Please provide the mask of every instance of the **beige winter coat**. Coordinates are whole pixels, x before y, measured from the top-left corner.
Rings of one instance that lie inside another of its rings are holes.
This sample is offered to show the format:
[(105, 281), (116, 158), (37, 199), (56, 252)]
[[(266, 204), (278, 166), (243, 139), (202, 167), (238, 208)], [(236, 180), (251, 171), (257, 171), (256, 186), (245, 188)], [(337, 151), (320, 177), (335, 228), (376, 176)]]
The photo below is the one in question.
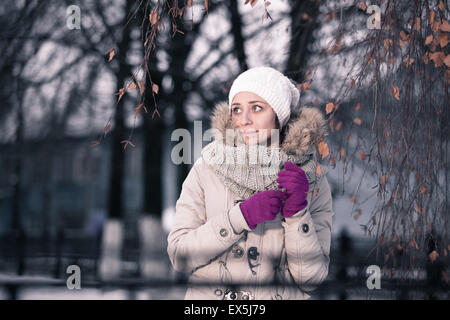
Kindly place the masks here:
[[(308, 206), (290, 218), (284, 218), (280, 215), (273, 221), (261, 223), (253, 231), (249, 228), (242, 214), (237, 200), (241, 200), (239, 196), (232, 193), (218, 178), (211, 167), (201, 158), (195, 162), (182, 186), (182, 190), (176, 205), (176, 212), (173, 227), (168, 237), (168, 254), (175, 270), (181, 272), (187, 272), (189, 276), (185, 299), (306, 299), (311, 296), (306, 292), (316, 289), (327, 276), (328, 272), (333, 211), (330, 187), (325, 174), (318, 180), (310, 184), (310, 191), (315, 190), (308, 197)], [(321, 112), (316, 108), (304, 108), (300, 109), (297, 118), (291, 117), (285, 130), (287, 131), (285, 140), (290, 143), (282, 145), (282, 149), (301, 153), (312, 144), (316, 144), (326, 133), (326, 124)], [(224, 131), (226, 124), (225, 119), (216, 119), (212, 126)], [(227, 103), (223, 102), (216, 106), (216, 110), (223, 110), (222, 115), (226, 114)]]

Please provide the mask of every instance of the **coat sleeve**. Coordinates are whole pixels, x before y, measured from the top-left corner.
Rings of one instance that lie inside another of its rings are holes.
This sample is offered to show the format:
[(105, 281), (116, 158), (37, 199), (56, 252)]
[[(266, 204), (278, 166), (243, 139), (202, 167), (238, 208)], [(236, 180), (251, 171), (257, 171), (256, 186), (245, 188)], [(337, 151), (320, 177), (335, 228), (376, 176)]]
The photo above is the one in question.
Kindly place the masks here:
[[(332, 199), (330, 187), (328, 182), (326, 176), (322, 176), (317, 184), (311, 184), (311, 190), (315, 190), (309, 198), (310, 204), (304, 209), (282, 222), (285, 232), (285, 246), (289, 271), (294, 280), (301, 290), (308, 292), (314, 290), (324, 281), (328, 274), (330, 248), (331, 242), (331, 233), (332, 219), (334, 215), (332, 207)], [(318, 188), (318, 194), (315, 193)]]
[(199, 170), (207, 170), (199, 159), (194, 165), (182, 185), (182, 190), (179, 198), (176, 203), (176, 211), (172, 229), (168, 236), (168, 246), (167, 250), (171, 263), (176, 271), (190, 273), (203, 266), (208, 264), (213, 260), (219, 256), (236, 242), (245, 234), (241, 233), (237, 234), (231, 225), (229, 215), (238, 216), (238, 205), (233, 206), (229, 211), (222, 214), (212, 214), (208, 220), (205, 205), (205, 193), (199, 173)]

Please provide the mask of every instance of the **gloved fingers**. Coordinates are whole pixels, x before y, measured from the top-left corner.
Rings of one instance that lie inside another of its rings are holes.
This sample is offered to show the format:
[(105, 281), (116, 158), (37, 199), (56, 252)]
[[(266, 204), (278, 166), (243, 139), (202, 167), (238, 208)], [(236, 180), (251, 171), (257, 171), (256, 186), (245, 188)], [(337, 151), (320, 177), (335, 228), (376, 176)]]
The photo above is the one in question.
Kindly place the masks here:
[(282, 206), (282, 202), (280, 198), (271, 198), (269, 202), (271, 206), (280, 207)]
[(271, 215), (277, 216), (275, 215), (279, 214), (277, 213), (280, 212), (281, 207), (276, 206), (272, 206), (270, 207), (271, 209)]
[(286, 193), (279, 190), (269, 190), (270, 192), (270, 197), (272, 198), (285, 199), (283, 200), (287, 199), (288, 195)]
[(293, 193), (296, 190), (302, 186), (291, 183), (293, 182), (288, 182), (280, 181), (282, 182), (278, 182), (278, 184), (279, 188), (283, 188), (287, 191), (284, 192), (287, 193), (289, 195)]

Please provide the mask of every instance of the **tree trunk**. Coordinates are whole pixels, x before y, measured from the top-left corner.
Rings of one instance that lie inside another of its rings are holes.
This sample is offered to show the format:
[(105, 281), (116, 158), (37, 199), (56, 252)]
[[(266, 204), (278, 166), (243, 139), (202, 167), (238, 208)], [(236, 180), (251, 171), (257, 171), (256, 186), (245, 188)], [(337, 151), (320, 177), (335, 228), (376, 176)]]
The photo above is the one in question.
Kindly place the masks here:
[[(318, 27), (318, 23), (316, 22), (319, 11), (319, 2), (315, 0), (297, 1), (290, 0), (291, 9), (290, 14), (292, 20), (291, 25), (291, 36), (289, 52), (289, 56), (287, 61), (285, 73), (291, 78), (297, 82), (303, 81), (306, 73), (305, 67), (306, 67), (308, 57), (311, 53), (308, 49), (308, 45), (313, 42), (313, 32)], [(304, 13), (308, 15), (306, 20)]]
[[(164, 130), (164, 122), (162, 116), (162, 110), (158, 107), (159, 114), (153, 113), (155, 108), (153, 100), (151, 80), (147, 74), (146, 79), (146, 86), (144, 104), (149, 112), (144, 115), (144, 151), (143, 155), (144, 159), (143, 166), (144, 175), (143, 182), (144, 183), (143, 212), (159, 218), (162, 216), (162, 181), (161, 177), (162, 173), (162, 151), (163, 153), (162, 137)], [(162, 76), (155, 72), (151, 72), (151, 76), (154, 83), (160, 85), (162, 80)]]
[[(124, 98), (122, 98), (117, 105), (114, 117), (114, 121), (112, 133), (111, 154), (110, 181), (108, 214), (110, 218), (121, 218), (123, 209), (123, 189), (124, 167), (125, 159), (122, 141), (125, 140), (124, 104)], [(118, 55), (119, 69), (117, 77), (116, 93), (125, 86), (125, 80), (130, 76), (130, 67), (125, 59), (130, 48), (130, 39), (131, 27), (129, 24), (123, 31), (123, 36), (118, 47)], [(127, 0), (126, 5), (126, 9), (122, 25), (125, 26), (128, 13), (130, 12), (133, 4), (133, 0)]]
[(17, 116), (17, 123), (15, 147), (16, 161), (14, 168), (14, 182), (12, 212), (12, 228), (17, 247), (16, 253), (17, 271), (17, 275), (22, 275), (25, 270), (24, 254), (25, 238), (25, 233), (22, 218), (22, 214), (23, 212), (21, 204), (23, 203), (22, 195), (22, 172), (24, 148), (23, 149), (24, 141), (23, 137), (24, 131), (24, 127), (23, 100), (19, 98), (19, 106)]
[(239, 13), (238, 6), (238, 1), (227, 0), (227, 6), (229, 11), (231, 15), (231, 24), (232, 32), (234, 40), (234, 47), (239, 64), (240, 70), (242, 72), (248, 70), (247, 57), (245, 53), (244, 38), (242, 32), (242, 22), (241, 17)]
[[(111, 152), (110, 183), (109, 196), (108, 219), (104, 224), (102, 230), (102, 236), (98, 270), (100, 278), (104, 280), (116, 279), (120, 277), (121, 269), (121, 257), (124, 235), (123, 224), (121, 220), (123, 213), (123, 187), (125, 156), (121, 141), (126, 140), (125, 133), (124, 108), (124, 97), (117, 103), (112, 133)], [(134, 1), (127, 0), (124, 14), (122, 38), (118, 46), (118, 58), (119, 68), (117, 78), (116, 92), (126, 86), (125, 81), (130, 75), (130, 67), (127, 62), (127, 54), (130, 48), (131, 41), (130, 34), (133, 28), (129, 23), (127, 26), (127, 17), (132, 7)]]

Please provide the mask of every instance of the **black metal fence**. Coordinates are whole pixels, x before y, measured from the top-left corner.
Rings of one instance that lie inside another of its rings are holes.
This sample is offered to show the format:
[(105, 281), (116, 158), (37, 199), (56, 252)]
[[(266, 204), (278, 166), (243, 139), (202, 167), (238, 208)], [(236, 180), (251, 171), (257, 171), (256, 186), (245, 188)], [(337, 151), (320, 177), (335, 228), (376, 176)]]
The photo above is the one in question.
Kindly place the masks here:
[[(174, 298), (183, 299), (187, 281), (187, 275), (173, 272), (166, 251), (154, 252), (153, 259), (164, 265), (168, 269), (165, 275), (158, 274), (151, 278), (141, 277), (139, 258), (140, 252), (138, 241), (125, 241), (123, 248), (120, 277), (113, 280), (102, 280), (99, 276), (99, 264), (101, 245), (101, 235), (89, 237), (75, 230), (61, 230), (55, 238), (43, 237), (26, 237), (24, 233), (19, 232), (3, 237), (0, 242), (0, 287), (7, 299), (20, 299), (22, 290), (39, 290), (43, 288), (58, 288), (68, 291), (66, 270), (69, 265), (78, 265), (82, 271), (81, 285), (83, 289), (89, 288), (104, 291), (112, 289), (120, 289), (126, 292), (126, 299), (136, 299), (137, 293), (143, 290), (160, 290), (159, 299)], [(421, 259), (416, 259), (416, 266), (391, 266), (382, 249), (381, 257), (372, 239), (354, 239), (344, 233), (332, 241), (329, 272), (328, 277), (312, 295), (312, 299), (448, 299), (449, 287), (447, 275), (449, 267), (448, 257), (442, 256), (431, 262), (425, 253)], [(367, 267), (371, 265), (379, 266), (382, 271), (380, 289), (369, 289), (367, 285), (368, 276)], [(280, 283), (269, 282), (258, 284), (262, 286), (289, 285)], [(176, 290), (177, 295), (165, 296), (168, 290)], [(410, 260), (409, 256), (405, 255), (397, 259)], [(195, 283), (195, 285), (211, 285), (211, 283)]]

